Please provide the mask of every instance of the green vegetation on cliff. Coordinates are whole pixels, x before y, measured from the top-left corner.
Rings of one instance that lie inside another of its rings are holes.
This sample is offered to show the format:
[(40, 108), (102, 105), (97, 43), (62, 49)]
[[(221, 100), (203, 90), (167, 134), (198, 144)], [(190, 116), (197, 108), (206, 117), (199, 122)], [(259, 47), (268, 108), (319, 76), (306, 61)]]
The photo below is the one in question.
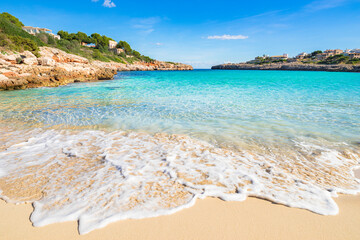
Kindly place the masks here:
[[(287, 58), (271, 57), (267, 56), (257, 57), (253, 60), (247, 62), (245, 63), (256, 65), (263, 65), (275, 63), (288, 63), (315, 64), (334, 65), (341, 64), (351, 64), (353, 65), (360, 64), (360, 59), (358, 58), (352, 58), (348, 55), (344, 54), (340, 54), (331, 56), (328, 56), (324, 58), (322, 54), (323, 52), (319, 50), (318, 50), (300, 58)], [(323, 58), (320, 60), (319, 56)]]
[(274, 63), (280, 63), (287, 62), (287, 60), (283, 59), (274, 59), (270, 57), (256, 57), (254, 61), (249, 61), (248, 63), (259, 65)]
[[(48, 46), (57, 48), (69, 53), (75, 54), (86, 58), (90, 60), (98, 60), (106, 62), (112, 61), (122, 63), (132, 63), (138, 61), (148, 62), (149, 63), (155, 60), (141, 54), (137, 51), (133, 50), (127, 42), (121, 40), (116, 47), (124, 50), (118, 54), (113, 49), (109, 49), (109, 41), (114, 40), (106, 36), (94, 33), (89, 36), (85, 33), (81, 32), (75, 33), (69, 33), (65, 31), (59, 31), (58, 34), (61, 38), (60, 40), (56, 39), (51, 35), (46, 33), (40, 33), (34, 36), (21, 29), (24, 25), (19, 19), (7, 13), (0, 13), (0, 47), (6, 49), (19, 52), (27, 50), (32, 52), (38, 56), (39, 48), (41, 46)], [(91, 47), (82, 45), (85, 43), (94, 45)]]
[(22, 29), (23, 24), (16, 18), (7, 13), (2, 13), (0, 16), (0, 46), (11, 50), (18, 51), (23, 51), (27, 50), (32, 52), (36, 55), (38, 55), (39, 46), (44, 46), (44, 43), (40, 39), (35, 36), (33, 36), (23, 30)]
[(4, 12), (0, 14), (0, 16), (8, 20), (12, 23), (21, 28), (22, 27), (25, 25), (17, 18), (6, 12)]
[(353, 58), (355, 59), (351, 59), (349, 58), (351, 57), (340, 54), (338, 55), (331, 56), (319, 62), (319, 64), (353, 64), (360, 63), (360, 59)]

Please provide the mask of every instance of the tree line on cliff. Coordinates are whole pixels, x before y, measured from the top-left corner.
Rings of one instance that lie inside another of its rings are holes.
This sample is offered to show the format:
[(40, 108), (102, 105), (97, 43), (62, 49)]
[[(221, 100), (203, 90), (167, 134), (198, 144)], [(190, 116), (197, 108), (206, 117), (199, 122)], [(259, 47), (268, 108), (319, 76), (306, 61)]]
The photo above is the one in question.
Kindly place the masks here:
[[(14, 51), (20, 52), (28, 50), (38, 56), (39, 54), (39, 47), (44, 46), (54, 47), (65, 51), (74, 54), (87, 58), (90, 60), (98, 60), (106, 62), (113, 61), (123, 63), (132, 63), (138, 61), (148, 62), (153, 62), (154, 60), (147, 56), (142, 55), (137, 51), (132, 49), (129, 43), (121, 41), (117, 44), (117, 48), (121, 48), (125, 51), (119, 54), (118, 54), (108, 49), (109, 40), (114, 40), (109, 37), (95, 33), (94, 33), (89, 36), (85, 33), (81, 32), (75, 33), (69, 33), (62, 30), (57, 33), (61, 38), (60, 40), (56, 39), (51, 35), (46, 33), (40, 33), (34, 36), (21, 29), (24, 25), (17, 17), (5, 12), (0, 14), (0, 48), (7, 49)], [(82, 43), (92, 44), (96, 45), (93, 48), (82, 46)]]

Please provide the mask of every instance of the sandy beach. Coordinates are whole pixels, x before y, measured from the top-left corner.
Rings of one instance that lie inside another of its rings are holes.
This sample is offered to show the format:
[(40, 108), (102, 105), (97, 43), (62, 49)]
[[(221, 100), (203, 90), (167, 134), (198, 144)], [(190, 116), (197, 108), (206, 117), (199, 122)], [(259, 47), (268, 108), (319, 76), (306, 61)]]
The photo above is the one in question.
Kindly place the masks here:
[(354, 172), (356, 177), (360, 179), (360, 169), (356, 169)]
[(2, 217), (0, 221), (0, 239), (8, 240), (63, 239), (71, 240), (80, 239), (158, 239), (248, 239), (274, 239), (279, 240), (283, 239), (320, 240), (357, 239), (360, 235), (359, 225), (360, 219), (360, 195), (356, 196), (341, 196), (335, 200), (340, 206), (340, 214), (336, 216), (321, 216), (305, 210), (290, 208), (254, 198), (250, 198), (243, 202), (226, 202), (213, 198), (198, 200), (195, 206), (172, 215), (149, 219), (120, 221), (109, 225), (102, 229), (97, 230), (85, 235), (79, 235), (77, 231), (77, 222), (60, 223), (38, 228), (33, 227), (29, 219), (32, 208), (31, 204), (21, 205), (6, 204), (4, 200), (0, 202), (0, 212)]

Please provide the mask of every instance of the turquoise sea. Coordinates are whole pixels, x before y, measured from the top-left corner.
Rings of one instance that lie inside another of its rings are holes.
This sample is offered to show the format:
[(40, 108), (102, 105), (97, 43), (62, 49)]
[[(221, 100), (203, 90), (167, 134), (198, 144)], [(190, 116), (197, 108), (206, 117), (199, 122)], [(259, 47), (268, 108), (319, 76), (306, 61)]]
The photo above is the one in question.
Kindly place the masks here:
[(221, 141), (226, 139), (230, 142), (245, 138), (263, 140), (288, 139), (304, 136), (320, 137), (333, 141), (344, 141), (350, 144), (360, 142), (360, 77), (358, 73), (298, 72), (274, 71), (224, 71), (196, 70), (189, 72), (124, 72), (117, 75), (114, 81), (109, 81), (73, 84), (56, 88), (46, 88), (30, 89), (22, 91), (4, 92), (0, 94), (0, 112), (1, 120), (17, 120), (30, 127), (34, 124), (40, 124), (45, 127), (60, 125), (66, 128), (70, 127), (85, 126), (111, 129), (148, 131), (152, 133), (161, 132), (186, 134)]
[[(196, 199), (210, 196), (230, 200), (244, 200), (248, 196), (255, 196), (293, 207), (303, 208), (321, 214), (335, 214), (339, 211), (332, 198), (339, 193), (357, 193), (360, 188), (359, 180), (355, 178), (352, 169), (360, 167), (360, 73), (276, 71), (247, 71), (195, 70), (189, 71), (120, 72), (112, 81), (77, 83), (55, 88), (41, 88), (18, 91), (0, 92), (0, 144), (0, 193), (3, 188), (2, 197), (13, 202), (35, 201), (35, 211), (31, 218), (35, 225), (42, 225), (66, 219), (80, 219), (80, 232), (85, 233), (119, 219), (149, 217), (175, 212), (194, 203)], [(21, 196), (11, 195), (3, 189), (34, 179), (45, 172), (51, 175), (49, 183), (41, 183), (47, 197), (26, 193)], [(81, 170), (69, 183), (68, 176), (74, 167)], [(57, 163), (60, 167), (58, 173), (54, 168)], [(79, 192), (75, 191), (79, 186), (84, 190)], [(7, 179), (5, 184), (1, 184), (1, 179)], [(60, 198), (69, 199), (65, 204)], [(159, 184), (155, 189), (154, 182)]]

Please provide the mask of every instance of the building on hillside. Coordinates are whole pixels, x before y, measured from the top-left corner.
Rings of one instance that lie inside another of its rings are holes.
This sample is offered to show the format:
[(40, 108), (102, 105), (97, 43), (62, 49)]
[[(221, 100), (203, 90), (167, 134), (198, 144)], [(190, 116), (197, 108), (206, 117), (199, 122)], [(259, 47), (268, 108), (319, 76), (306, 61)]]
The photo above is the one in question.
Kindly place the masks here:
[(334, 49), (336, 50), (327, 50), (323, 52), (326, 54), (328, 55), (326, 56), (332, 56), (342, 54), (344, 53), (344, 51), (339, 49)]
[(45, 28), (33, 27), (29, 26), (26, 26), (22, 27), (22, 29), (32, 35), (35, 35), (41, 33), (45, 33), (50, 35), (56, 39), (60, 40), (62, 38), (58, 35), (56, 35), (52, 33), (52, 30)]
[(304, 52), (299, 54), (295, 57), (298, 59), (303, 59), (309, 55), (310, 54), (308, 54)]
[(341, 54), (347, 54), (342, 50), (338, 49), (332, 50), (329, 49), (327, 50), (322, 53), (316, 55), (316, 59), (319, 60), (323, 60), (329, 57), (330, 57)]
[(117, 42), (112, 40), (109, 40), (109, 49), (115, 49), (117, 45)]
[(325, 59), (330, 56), (334, 56), (326, 53), (321, 53), (319, 54), (318, 54), (315, 56), (316, 60), (320, 60), (320, 61)]
[(339, 55), (344, 53), (344, 51), (340, 49), (335, 49), (334, 52), (335, 55)]
[(87, 47), (91, 48), (95, 48), (97, 46), (93, 43), (89, 43), (81, 42), (81, 45)]
[(354, 49), (350, 50), (349, 54), (350, 53), (360, 53), (360, 49)]
[(89, 43), (89, 44), (84, 45), (85, 47), (94, 48), (97, 46), (93, 43)]
[(345, 56), (349, 56), (351, 58), (357, 58), (357, 54), (360, 54), (360, 49), (346, 49), (346, 51), (344, 53)]
[(115, 48), (110, 50), (113, 51), (115, 54), (120, 55), (120, 54), (126, 52), (121, 48)]
[(357, 53), (355, 52), (351, 53), (350, 53), (347, 55), (351, 58), (349, 59), (360, 59), (360, 52)]
[(287, 60), (288, 58), (288, 54), (282, 54), (284, 55), (274, 56), (269, 57), (273, 60)]
[(55, 35), (57, 34), (50, 33), (51, 36), (58, 40), (60, 40), (61, 39), (60, 35)]

